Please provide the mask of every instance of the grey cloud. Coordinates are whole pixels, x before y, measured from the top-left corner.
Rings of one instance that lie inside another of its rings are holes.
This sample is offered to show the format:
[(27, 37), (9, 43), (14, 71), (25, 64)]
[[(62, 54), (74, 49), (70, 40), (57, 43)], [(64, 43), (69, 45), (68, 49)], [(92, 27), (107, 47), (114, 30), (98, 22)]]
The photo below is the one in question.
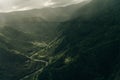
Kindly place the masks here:
[(74, 3), (73, 1), (78, 1), (79, 2), (84, 0), (0, 0), (0, 12), (6, 12), (13, 11), (24, 10), (36, 8), (40, 8), (48, 6), (55, 6), (53, 5), (57, 6), (58, 4), (58, 6), (63, 5)]

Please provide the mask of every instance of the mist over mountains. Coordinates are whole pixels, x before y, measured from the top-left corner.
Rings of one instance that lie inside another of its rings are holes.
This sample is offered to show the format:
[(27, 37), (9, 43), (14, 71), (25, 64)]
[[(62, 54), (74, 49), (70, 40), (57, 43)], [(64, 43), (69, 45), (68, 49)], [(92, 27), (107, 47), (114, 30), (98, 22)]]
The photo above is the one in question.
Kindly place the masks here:
[[(12, 10), (13, 12), (0, 13), (0, 80), (120, 80), (120, 24), (119, 17), (120, 11), (120, 4), (119, 6), (120, 1), (110, 0), (90, 0), (92, 1), (80, 0), (47, 0), (45, 1), (39, 0), (41, 4), (37, 3), (38, 0), (35, 1), (31, 0), (22, 1), (16, 0), (10, 3), (9, 8), (4, 8), (4, 10), (0, 7), (3, 12), (8, 10)], [(18, 5), (21, 9), (25, 7), (34, 7), (34, 9), (28, 10), (16, 11), (18, 10), (13, 11), (10, 6), (14, 5)], [(50, 7), (46, 7), (39, 9), (35, 9), (42, 6), (45, 2)], [(0, 0), (0, 3), (4, 3), (8, 0), (2, 1)]]
[(25, 0), (27, 1), (21, 0), (11, 0), (13, 1), (5, 0), (0, 0), (0, 12), (6, 12), (17, 11), (21, 11), (33, 9), (48, 7), (56, 7), (65, 6), (73, 4), (75, 4), (86, 1), (92, 1), (90, 0)]

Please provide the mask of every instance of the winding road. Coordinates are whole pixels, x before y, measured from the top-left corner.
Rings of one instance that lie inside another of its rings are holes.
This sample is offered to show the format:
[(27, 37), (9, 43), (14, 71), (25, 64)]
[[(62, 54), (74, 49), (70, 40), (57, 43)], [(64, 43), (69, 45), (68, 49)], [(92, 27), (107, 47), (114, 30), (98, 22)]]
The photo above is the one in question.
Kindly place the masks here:
[(39, 68), (41, 69), (35, 70), (35, 71), (24, 76), (23, 78), (22, 78), (18, 80), (23, 80), (29, 78), (31, 76), (40, 72), (46, 67), (47, 67), (49, 63), (48, 62), (43, 60), (33, 59), (29, 58), (32, 60), (36, 62), (36, 61), (45, 63), (45, 67), (43, 68)]

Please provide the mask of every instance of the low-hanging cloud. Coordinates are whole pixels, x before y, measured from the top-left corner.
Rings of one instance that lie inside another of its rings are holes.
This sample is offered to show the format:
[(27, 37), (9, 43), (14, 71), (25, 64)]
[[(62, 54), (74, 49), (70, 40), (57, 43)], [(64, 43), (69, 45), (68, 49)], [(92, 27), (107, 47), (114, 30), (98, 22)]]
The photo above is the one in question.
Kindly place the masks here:
[(55, 7), (59, 6), (63, 6), (71, 4), (79, 3), (85, 1), (91, 1), (89, 0), (0, 0), (0, 12), (7, 12), (16, 11), (27, 10), (36, 8), (51, 7), (55, 6)]

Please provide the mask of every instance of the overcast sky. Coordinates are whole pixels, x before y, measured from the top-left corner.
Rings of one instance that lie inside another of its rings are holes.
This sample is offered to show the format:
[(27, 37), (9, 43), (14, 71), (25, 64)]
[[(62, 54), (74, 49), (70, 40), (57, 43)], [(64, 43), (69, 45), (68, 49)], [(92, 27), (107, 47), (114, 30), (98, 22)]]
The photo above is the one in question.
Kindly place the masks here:
[(91, 1), (89, 0), (0, 0), (0, 12), (7, 12), (14, 11), (27, 10), (37, 8), (49, 7), (47, 6), (51, 7), (56, 6), (57, 8), (57, 5), (61, 6), (65, 6), (66, 5), (79, 3), (85, 1)]

